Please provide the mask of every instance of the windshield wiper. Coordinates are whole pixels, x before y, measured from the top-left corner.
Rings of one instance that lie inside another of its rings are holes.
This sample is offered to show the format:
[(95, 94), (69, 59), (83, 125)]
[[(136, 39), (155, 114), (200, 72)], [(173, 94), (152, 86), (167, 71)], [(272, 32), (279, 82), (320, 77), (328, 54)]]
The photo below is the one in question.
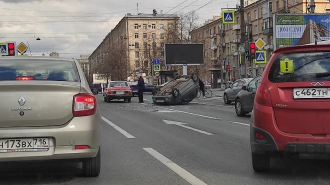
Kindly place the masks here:
[(328, 59), (330, 59), (330, 57), (325, 57), (317, 59), (316, 59), (308, 62), (301, 66), (293, 70), (296, 71), (311, 63), (321, 60)]
[(318, 73), (314, 74), (316, 75), (316, 78), (329, 77), (330, 76), (330, 72), (326, 72), (322, 73)]

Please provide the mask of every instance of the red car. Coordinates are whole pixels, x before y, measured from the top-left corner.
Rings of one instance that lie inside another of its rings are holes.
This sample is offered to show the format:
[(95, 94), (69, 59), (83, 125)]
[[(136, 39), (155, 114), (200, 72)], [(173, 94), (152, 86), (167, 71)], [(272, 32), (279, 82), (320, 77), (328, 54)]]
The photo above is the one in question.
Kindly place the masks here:
[(276, 50), (269, 61), (258, 85), (254, 101), (254, 106), (251, 118), (250, 136), (250, 140), (252, 156), (252, 163), (254, 171), (266, 171), (270, 169), (270, 159), (279, 156), (293, 156), (301, 154), (330, 154), (330, 45), (309, 45), (281, 48)]
[(108, 86), (103, 93), (104, 101), (110, 103), (112, 99), (113, 100), (118, 100), (123, 99), (124, 101), (131, 102), (132, 95), (132, 91), (130, 87), (126, 81), (113, 81), (109, 82)]

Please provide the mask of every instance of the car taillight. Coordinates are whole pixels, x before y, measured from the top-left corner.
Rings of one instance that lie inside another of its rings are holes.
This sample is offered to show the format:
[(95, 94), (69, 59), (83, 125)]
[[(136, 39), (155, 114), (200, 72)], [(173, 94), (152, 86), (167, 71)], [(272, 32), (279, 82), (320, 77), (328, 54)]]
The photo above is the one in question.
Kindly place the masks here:
[(255, 99), (257, 103), (265, 106), (271, 106), (271, 98), (270, 93), (266, 85), (265, 85), (261, 83), (260, 83), (257, 88), (257, 90), (256, 94)]
[(87, 149), (91, 148), (87, 145), (75, 145), (75, 149), (77, 150), (82, 149)]
[(33, 80), (34, 78), (30, 76), (24, 76), (20, 77), (16, 77), (16, 80)]
[(75, 117), (86, 116), (92, 115), (96, 113), (96, 109), (97, 103), (96, 99), (93, 95), (89, 94), (78, 94), (74, 96), (73, 103), (73, 114)]

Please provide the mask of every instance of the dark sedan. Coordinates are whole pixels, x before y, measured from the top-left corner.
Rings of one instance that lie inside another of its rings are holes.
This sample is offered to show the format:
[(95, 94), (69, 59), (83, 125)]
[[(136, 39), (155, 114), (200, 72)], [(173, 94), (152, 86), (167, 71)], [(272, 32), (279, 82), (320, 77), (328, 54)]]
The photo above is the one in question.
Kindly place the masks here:
[(224, 92), (223, 99), (225, 104), (229, 104), (234, 101), (235, 101), (236, 95), (239, 93), (243, 86), (247, 85), (253, 78), (242, 78), (237, 80), (228, 87)]
[(257, 87), (261, 76), (257, 76), (259, 77), (256, 77), (248, 83), (248, 85), (242, 87), (242, 89), (237, 95), (235, 101), (235, 111), (238, 117), (244, 116), (249, 113), (253, 110), (254, 99)]

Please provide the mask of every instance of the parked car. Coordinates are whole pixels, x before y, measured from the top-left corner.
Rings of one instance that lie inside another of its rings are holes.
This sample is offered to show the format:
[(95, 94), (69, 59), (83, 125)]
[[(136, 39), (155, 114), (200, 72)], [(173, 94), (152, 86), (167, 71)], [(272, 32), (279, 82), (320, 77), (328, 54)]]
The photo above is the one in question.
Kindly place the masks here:
[(157, 86), (151, 85), (150, 85), (147, 83), (145, 83), (144, 93), (145, 92), (153, 92), (153, 89), (157, 88)]
[(135, 95), (139, 95), (138, 94), (137, 82), (127, 82), (130, 87), (132, 91), (132, 95), (134, 98)]
[(199, 88), (199, 79), (198, 77), (195, 73), (190, 76), (176, 76), (176, 78), (170, 81), (165, 85), (155, 92), (152, 98), (154, 103), (157, 104), (186, 104), (193, 100), (196, 96)]
[(113, 81), (109, 82), (108, 86), (103, 93), (104, 101), (110, 103), (112, 99), (113, 100), (118, 100), (123, 99), (124, 101), (131, 102), (132, 95), (132, 91), (130, 87), (126, 81)]
[(101, 162), (101, 154), (100, 139), (102, 127), (101, 122), (101, 117), (95, 96), (93, 95), (84, 73), (77, 61), (71, 59), (48, 57), (26, 57), (22, 56), (18, 57), (10, 56), (12, 57), (0, 57), (0, 97), (2, 102), (0, 106), (0, 142), (1, 150), (0, 161), (31, 161), (67, 159), (73, 161), (81, 161), (84, 176), (95, 177), (99, 175)]
[(229, 104), (234, 101), (235, 101), (236, 95), (239, 93), (243, 86), (248, 84), (253, 78), (242, 78), (237, 80), (231, 84), (229, 86), (227, 89), (225, 89), (223, 96), (223, 100), (225, 104)]
[(252, 80), (246, 85), (242, 86), (242, 90), (236, 95), (235, 104), (235, 111), (238, 117), (244, 116), (249, 113), (253, 110), (253, 106), (255, 94), (256, 92), (257, 86), (261, 77), (262, 76), (257, 76), (259, 77), (256, 77)]
[(330, 143), (329, 137), (330, 131), (330, 95), (329, 91), (330, 85), (330, 44), (325, 45), (310, 45), (280, 48), (275, 50), (264, 71), (256, 92), (251, 119), (250, 132), (250, 139), (253, 169), (257, 172), (270, 170), (270, 159), (279, 156), (294, 156), (304, 154), (312, 154), (312, 156), (319, 154), (329, 155), (330, 151), (329, 149)]

